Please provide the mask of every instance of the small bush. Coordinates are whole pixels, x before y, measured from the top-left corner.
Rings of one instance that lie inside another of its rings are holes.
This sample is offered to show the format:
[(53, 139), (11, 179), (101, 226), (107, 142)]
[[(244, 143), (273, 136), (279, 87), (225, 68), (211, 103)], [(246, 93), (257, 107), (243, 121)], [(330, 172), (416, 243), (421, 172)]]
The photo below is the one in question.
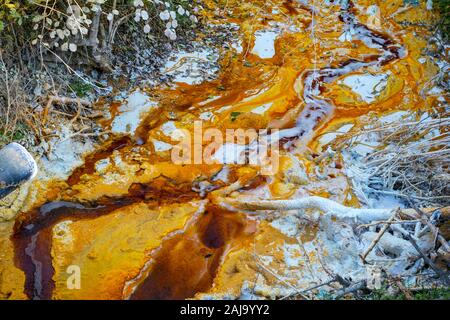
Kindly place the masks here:
[(5, 29), (5, 25), (8, 23), (15, 23), (19, 25), (21, 25), (23, 21), (23, 11), (24, 7), (17, 1), (8, 0), (4, 0), (3, 4), (0, 4), (0, 32), (1, 32)]
[(19, 139), (22, 131), (19, 124), (24, 123), (34, 131), (39, 130), (39, 125), (29, 124), (34, 109), (45, 103), (47, 95), (65, 95), (85, 97), (97, 90), (100, 79), (107, 79), (101, 74), (115, 71), (120, 72), (122, 67), (142, 63), (139, 59), (141, 51), (158, 53), (162, 44), (184, 40), (197, 23), (197, 9), (196, 0), (45, 0), (0, 0), (0, 145), (6, 142)]

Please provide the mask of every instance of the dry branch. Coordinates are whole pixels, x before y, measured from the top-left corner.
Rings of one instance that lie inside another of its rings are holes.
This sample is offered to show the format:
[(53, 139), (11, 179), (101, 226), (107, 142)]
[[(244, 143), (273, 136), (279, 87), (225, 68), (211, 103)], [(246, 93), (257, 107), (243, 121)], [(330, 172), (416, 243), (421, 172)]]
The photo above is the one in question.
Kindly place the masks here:
[(359, 290), (366, 288), (366, 281), (361, 281), (339, 290), (334, 294), (334, 299), (338, 299), (341, 298), (346, 295), (352, 293), (354, 293)]
[(449, 286), (450, 285), (450, 281), (448, 276), (446, 272), (444, 272), (435, 265), (431, 260), (420, 248), (415, 240), (409, 234), (405, 234), (406, 237), (424, 260), (426, 264), (430, 266), (430, 267), (447, 286)]
[(234, 207), (238, 209), (255, 211), (256, 210), (280, 210), (284, 211), (291, 210), (318, 209), (328, 214), (330, 214), (339, 218), (346, 218), (358, 220), (366, 223), (376, 221), (385, 220), (389, 219), (393, 211), (389, 209), (357, 209), (344, 206), (334, 201), (324, 198), (316, 196), (302, 198), (291, 200), (251, 200), (243, 197), (239, 198), (222, 198), (222, 205)]
[(44, 109), (42, 123), (45, 124), (48, 116), (49, 111), (51, 108), (53, 104), (67, 105), (68, 104), (77, 104), (80, 108), (80, 106), (91, 107), (91, 102), (87, 100), (76, 98), (63, 97), (55, 96), (49, 96), (48, 99), (47, 103)]
[(384, 226), (381, 229), (378, 235), (372, 242), (364, 254), (361, 255), (361, 258), (364, 263), (366, 262), (366, 258), (367, 256), (373, 249), (387, 230), (389, 229), (390, 225), (390, 224), (395, 218), (397, 216), (398, 210), (394, 212), (394, 213)]

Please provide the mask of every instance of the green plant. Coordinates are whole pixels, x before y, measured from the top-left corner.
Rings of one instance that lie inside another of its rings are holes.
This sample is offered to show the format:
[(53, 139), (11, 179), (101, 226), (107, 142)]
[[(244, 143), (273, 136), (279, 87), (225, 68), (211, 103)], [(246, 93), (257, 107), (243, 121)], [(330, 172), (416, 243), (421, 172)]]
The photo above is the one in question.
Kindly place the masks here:
[(9, 22), (17, 23), (18, 25), (22, 25), (23, 21), (23, 14), (22, 16), (23, 7), (19, 1), (5, 0), (3, 0), (3, 2), (0, 6), (0, 32), (2, 32), (5, 28), (6, 24)]
[[(414, 300), (450, 300), (450, 288), (432, 288), (430, 289), (424, 289), (416, 291), (412, 291), (411, 294)], [(389, 293), (386, 287), (372, 291), (366, 298), (372, 300), (405, 300), (406, 298), (405, 294), (401, 292), (394, 294)]]
[(93, 91), (94, 88), (93, 87), (90, 83), (80, 80), (82, 79), (77, 79), (69, 85), (69, 89), (71, 89), (77, 96), (78, 97), (82, 98), (86, 96)]
[(438, 0), (434, 2), (437, 10), (438, 10), (441, 16), (441, 21), (439, 22), (439, 26), (442, 32), (442, 34), (446, 41), (450, 40), (449, 39), (450, 29), (450, 0)]
[(240, 114), (241, 116), (241, 112), (231, 112), (231, 121), (234, 122), (237, 118)]
[(13, 131), (5, 132), (2, 130), (0, 130), (0, 145), (3, 145), (12, 142), (18, 142), (22, 140), (27, 137), (28, 134), (29, 136), (30, 129), (25, 124), (21, 123), (17, 123)]

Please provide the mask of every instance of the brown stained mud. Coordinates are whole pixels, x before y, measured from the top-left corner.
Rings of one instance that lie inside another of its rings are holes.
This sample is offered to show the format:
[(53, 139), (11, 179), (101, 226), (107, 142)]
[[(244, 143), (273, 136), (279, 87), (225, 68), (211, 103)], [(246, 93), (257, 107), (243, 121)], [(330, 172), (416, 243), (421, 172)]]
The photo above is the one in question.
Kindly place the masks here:
[(128, 145), (131, 141), (129, 137), (122, 137), (118, 139), (109, 142), (99, 150), (88, 156), (84, 159), (84, 164), (80, 167), (76, 168), (67, 181), (70, 186), (74, 185), (80, 182), (80, 178), (85, 174), (93, 174), (95, 171), (95, 165), (97, 161), (104, 159), (110, 156), (115, 150), (119, 150), (124, 147)]
[(292, 0), (288, 0), (283, 3), (283, 7), (286, 9), (288, 14), (293, 15), (297, 14), (298, 12), (296, 8), (295, 7), (295, 2)]
[(15, 260), (16, 265), (23, 270), (26, 276), (24, 291), (29, 299), (51, 299), (54, 286), (52, 278), (54, 271), (52, 266), (51, 251), (52, 227), (57, 223), (65, 218), (78, 219), (91, 219), (109, 213), (118, 208), (124, 205), (124, 203), (119, 202), (106, 206), (88, 208), (81, 205), (67, 202), (53, 202), (45, 205), (40, 208), (26, 214), (16, 221), (12, 238), (15, 248), (16, 255)]
[(234, 213), (210, 206), (187, 230), (163, 242), (161, 248), (153, 258), (153, 262), (150, 273), (146, 278), (134, 291), (129, 299), (136, 300), (144, 300), (151, 299), (160, 300), (193, 298), (197, 292), (206, 292), (212, 285), (214, 278), (222, 260), (229, 250), (237, 243), (242, 244), (255, 232), (256, 228), (255, 222), (247, 219), (244, 215)]
[(91, 219), (106, 215), (120, 208), (139, 202), (143, 202), (155, 207), (172, 203), (187, 202), (199, 198), (197, 194), (182, 186), (176, 190), (170, 187), (166, 182), (160, 179), (153, 186), (149, 185), (134, 184), (130, 189), (129, 194), (126, 198), (118, 199), (100, 199), (97, 204), (88, 207), (81, 204), (61, 201), (48, 203), (39, 208), (21, 215), (16, 221), (12, 238), (16, 253), (15, 260), (16, 266), (23, 270), (26, 276), (24, 291), (30, 299), (45, 300), (51, 299), (54, 286), (52, 278), (54, 273), (51, 256), (52, 238), (52, 230), (53, 226), (65, 219), (69, 218), (73, 221)]

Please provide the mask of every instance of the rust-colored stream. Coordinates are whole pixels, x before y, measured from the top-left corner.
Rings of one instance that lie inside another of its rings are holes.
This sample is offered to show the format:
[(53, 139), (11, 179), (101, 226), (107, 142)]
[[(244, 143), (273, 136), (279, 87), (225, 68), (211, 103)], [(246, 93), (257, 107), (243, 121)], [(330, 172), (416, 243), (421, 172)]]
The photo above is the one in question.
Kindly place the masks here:
[[(192, 131), (192, 123), (202, 112), (215, 112), (216, 118), (206, 125), (224, 130), (228, 128), (278, 128), (287, 149), (296, 143), (312, 146), (317, 135), (324, 132), (336, 122), (355, 118), (370, 111), (382, 112), (397, 109), (407, 94), (409, 101), (415, 101), (417, 108), (426, 104), (418, 95), (421, 75), (417, 75), (418, 64), (411, 58), (419, 49), (409, 35), (415, 30), (413, 26), (400, 41), (400, 36), (393, 37), (380, 30), (373, 30), (366, 26), (362, 12), (350, 2), (341, 6), (332, 5), (330, 10), (312, 18), (314, 8), (292, 1), (274, 1), (283, 14), (274, 19), (296, 21), (304, 28), (299, 31), (280, 35), (275, 43), (276, 53), (273, 58), (263, 59), (245, 49), (250, 47), (255, 40), (251, 24), (256, 22), (242, 13), (250, 8), (237, 9), (233, 20), (240, 24), (243, 37), (243, 52), (239, 54), (227, 52), (223, 54), (221, 73), (216, 80), (196, 85), (179, 84), (174, 88), (161, 87), (152, 91), (161, 108), (151, 112), (141, 124), (133, 137), (113, 138), (95, 153), (86, 157), (84, 165), (75, 170), (64, 186), (48, 196), (45, 204), (17, 218), (13, 237), (17, 265), (26, 275), (25, 292), (30, 299), (50, 299), (58, 296), (58, 271), (54, 266), (54, 226), (69, 219), (72, 225), (115, 215), (122, 220), (121, 213), (130, 214), (127, 210), (140, 205), (146, 205), (143, 215), (154, 215), (163, 207), (203, 200), (208, 201), (210, 193), (245, 177), (251, 170), (232, 168), (228, 182), (215, 178), (224, 165), (186, 166), (178, 169), (171, 165), (168, 154), (155, 152), (151, 140), (157, 138), (167, 143), (172, 143), (171, 139), (162, 135), (156, 128), (176, 114), (176, 120), (183, 128)], [(244, 214), (231, 213), (208, 202), (204, 211), (188, 217), (183, 225), (169, 228), (163, 233), (161, 242), (145, 252), (146, 264), (124, 276), (121, 288), (113, 288), (115, 294), (106, 298), (155, 299), (185, 299), (210, 290), (223, 259), (232, 251), (250, 242), (257, 229), (257, 223)], [(393, 79), (381, 98), (367, 105), (336, 81), (346, 76), (362, 72), (390, 72)], [(124, 182), (115, 187), (108, 186), (96, 172), (96, 162), (118, 155), (129, 164), (140, 167), (132, 172), (121, 171)], [(336, 40), (345, 28), (352, 30), (353, 39), (350, 43)], [(264, 178), (250, 179), (247, 189), (255, 189), (267, 183)], [(248, 112), (266, 103), (272, 103), (269, 111), (262, 115)], [(77, 244), (81, 261), (95, 262), (100, 253), (92, 254), (85, 259)], [(255, 0), (251, 5), (257, 17), (265, 5)], [(208, 183), (206, 194), (195, 190), (200, 183)], [(266, 20), (262, 19), (255, 25), (259, 28), (267, 27)], [(387, 15), (392, 9), (380, 3), (381, 10)], [(402, 29), (392, 20), (388, 25), (396, 31)], [(158, 233), (158, 228), (152, 227), (149, 232)], [(315, 33), (316, 39), (310, 39), (311, 32)], [(75, 225), (82, 231), (84, 225)], [(240, 6), (232, 0), (230, 5)], [(320, 0), (317, 5), (325, 6)]]

